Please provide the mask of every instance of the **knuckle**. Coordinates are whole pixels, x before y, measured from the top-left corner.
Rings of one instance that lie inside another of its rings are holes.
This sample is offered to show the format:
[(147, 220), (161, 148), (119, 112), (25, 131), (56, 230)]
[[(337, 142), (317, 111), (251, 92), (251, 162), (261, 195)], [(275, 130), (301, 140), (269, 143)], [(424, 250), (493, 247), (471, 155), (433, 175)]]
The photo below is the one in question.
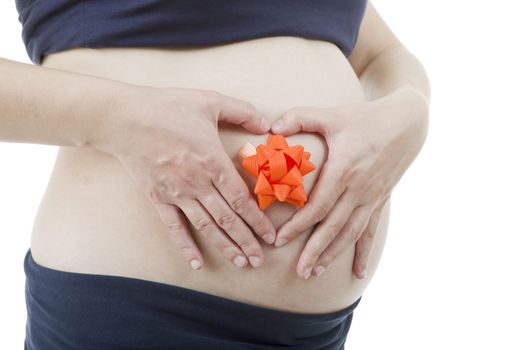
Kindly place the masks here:
[(254, 231), (257, 232), (268, 232), (266, 231), (270, 230), (270, 226), (267, 221), (261, 217), (255, 221), (251, 226)]
[(171, 222), (166, 225), (168, 230), (171, 234), (176, 234), (180, 233), (183, 229), (183, 225), (179, 222)]
[(186, 186), (191, 186), (191, 187), (195, 186), (197, 182), (197, 178), (194, 174), (190, 172), (186, 172), (182, 177), (184, 182)]
[(154, 203), (160, 203), (160, 198), (161, 200), (160, 194), (158, 193), (156, 189), (152, 189), (148, 191), (148, 198)]
[(190, 246), (186, 245), (181, 245), (183, 246), (179, 246), (179, 250), (184, 254), (187, 252), (191, 252), (192, 250), (192, 248)]
[(223, 256), (224, 256), (230, 260), (232, 260), (238, 255), (242, 255), (242, 252), (239, 252), (237, 247), (230, 242), (226, 241), (222, 242), (218, 243), (217, 247)]
[(323, 252), (321, 247), (317, 244), (313, 244), (308, 247), (304, 249), (307, 251), (308, 255), (312, 257), (316, 260), (322, 253)]
[(338, 235), (341, 230), (341, 225), (337, 224), (329, 224), (326, 230), (329, 240), (331, 241)]
[(370, 179), (366, 179), (365, 177), (358, 174), (355, 174), (352, 181), (347, 184), (348, 190), (357, 195), (369, 197), (373, 197), (375, 192), (376, 192), (374, 188), (375, 184), (374, 185), (374, 180)]
[(376, 232), (375, 230), (369, 229), (367, 230), (365, 230), (363, 234), (367, 239), (373, 240), (375, 238)]
[(348, 169), (344, 171), (341, 177), (341, 180), (345, 187), (347, 187), (351, 184), (354, 177), (354, 173), (349, 169)]
[(226, 230), (232, 229), (231, 228), (235, 222), (237, 217), (233, 213), (231, 214), (228, 213), (219, 217), (217, 220), (217, 222), (221, 228), (222, 228)]
[(321, 203), (316, 209), (314, 212), (313, 217), (316, 223), (317, 222), (318, 222), (325, 218), (326, 216), (329, 212), (328, 204), (326, 203)]
[(206, 218), (199, 218), (201, 219), (197, 219), (195, 223), (195, 227), (198, 231), (203, 232), (210, 232), (211, 230), (212, 224), (210, 220)]
[(234, 254), (232, 253), (230, 253), (231, 249), (231, 245), (227, 242), (223, 242), (221, 241), (216, 244), (217, 249), (224, 255), (224, 256), (229, 257)]
[(350, 164), (344, 164), (346, 165), (341, 165), (337, 171), (337, 176), (338, 180), (346, 186), (347, 185), (351, 182), (353, 175), (352, 169)]
[(374, 138), (370, 138), (366, 144), (366, 151), (370, 154), (379, 155), (383, 149), (379, 140), (379, 139)]
[(249, 241), (243, 240), (238, 242), (237, 241), (238, 246), (244, 251), (247, 251), (250, 246), (251, 246)]
[(248, 195), (245, 191), (239, 191), (233, 195), (233, 199), (231, 205), (235, 212), (240, 213), (243, 211), (247, 204), (248, 200), (249, 200)]
[(248, 206), (245, 211), (246, 212), (245, 219), (247, 225), (255, 232), (266, 232), (271, 229), (270, 226), (271, 225), (270, 221), (266, 220), (266, 216), (263, 211), (258, 210), (254, 210), (254, 207), (248, 202), (245, 204)]
[(164, 170), (165, 169), (161, 169), (161, 170), (156, 172), (156, 173), (151, 176), (153, 180), (154, 183), (161, 184), (166, 183), (168, 180), (168, 176), (169, 172)]
[[(150, 182), (146, 187), (147, 189), (145, 192), (150, 200), (154, 203), (163, 203), (172, 202), (176, 199), (181, 197), (184, 193), (184, 186), (176, 185), (173, 184), (173, 179), (169, 179), (167, 175), (159, 175), (155, 180)], [(184, 177), (184, 181), (195, 181), (196, 177), (189, 176), (185, 178)]]
[(155, 203), (162, 203), (164, 200), (165, 195), (167, 192), (167, 186), (161, 183), (151, 188), (148, 193), (148, 196), (151, 201)]
[(360, 233), (358, 229), (354, 225), (350, 224), (347, 229), (347, 234), (351, 237), (354, 242), (357, 241), (358, 238)]
[(336, 254), (332, 252), (328, 253), (325, 252), (321, 258), (322, 260), (322, 264), (326, 266), (324, 267), (329, 267), (331, 263), (335, 260), (336, 256)]
[(217, 153), (218, 152), (210, 152), (202, 161), (202, 166), (211, 173), (212, 176), (217, 176), (215, 175), (219, 174), (222, 169), (223, 160), (222, 159), (222, 155)]

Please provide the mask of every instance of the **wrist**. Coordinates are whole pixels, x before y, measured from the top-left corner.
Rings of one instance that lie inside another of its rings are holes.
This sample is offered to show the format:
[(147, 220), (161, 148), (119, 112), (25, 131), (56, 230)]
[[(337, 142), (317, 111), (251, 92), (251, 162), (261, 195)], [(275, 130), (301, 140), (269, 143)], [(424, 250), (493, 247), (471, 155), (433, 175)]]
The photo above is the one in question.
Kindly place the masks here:
[(401, 138), (405, 139), (410, 138), (410, 143), (414, 142), (422, 146), (426, 138), (428, 132), (429, 116), (429, 107), (428, 100), (425, 95), (416, 89), (410, 86), (401, 86), (390, 93), (378, 99), (370, 101), (374, 107), (371, 111), (371, 117), (377, 120), (376, 126), (382, 130), (380, 134), (382, 135), (381, 142), (385, 145)]
[(101, 151), (109, 152), (110, 145), (114, 143), (115, 136), (122, 132), (122, 123), (126, 113), (125, 108), (129, 105), (130, 101), (134, 101), (137, 97), (137, 90), (141, 90), (141, 86), (111, 81), (112, 82), (105, 81), (99, 86), (95, 87), (96, 95), (95, 99), (88, 103), (94, 103), (99, 105), (95, 109), (91, 108), (88, 109), (92, 115), (86, 119), (85, 131), (82, 135), (82, 146), (94, 148)]
[(382, 109), (383, 113), (379, 113), (389, 119), (395, 117), (398, 121), (411, 123), (424, 121), (428, 119), (429, 109), (429, 99), (419, 90), (409, 85), (402, 85), (386, 95), (378, 99), (370, 101), (378, 105)]
[(388, 104), (398, 105), (398, 104), (407, 106), (424, 111), (424, 110), (429, 111), (430, 101), (429, 97), (424, 94), (421, 90), (411, 85), (404, 84), (397, 87), (387, 94), (376, 100), (379, 101), (383, 101)]

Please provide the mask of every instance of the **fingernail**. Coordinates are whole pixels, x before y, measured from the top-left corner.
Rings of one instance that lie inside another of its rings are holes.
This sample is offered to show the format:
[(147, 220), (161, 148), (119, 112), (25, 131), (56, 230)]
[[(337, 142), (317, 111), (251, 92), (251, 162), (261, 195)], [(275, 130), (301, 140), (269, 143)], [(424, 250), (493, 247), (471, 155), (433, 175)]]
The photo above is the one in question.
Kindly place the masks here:
[(308, 279), (311, 273), (312, 269), (311, 265), (310, 267), (307, 267), (304, 272), (304, 276), (303, 274), (304, 279)]
[(239, 267), (243, 267), (246, 262), (245, 256), (239, 255), (237, 256), (236, 256), (234, 260), (234, 264)]
[(279, 237), (275, 243), (275, 246), (278, 247), (282, 246), (288, 242), (288, 240), (282, 237)]
[(318, 276), (319, 276), (325, 271), (325, 267), (321, 265), (320, 265), (316, 267), (315, 266), (314, 272), (315, 270), (315, 275)]
[(192, 259), (190, 262), (191, 267), (195, 270), (197, 270), (201, 265), (200, 261), (197, 259)]
[(272, 244), (273, 244), (275, 237), (273, 234), (269, 233), (265, 235), (264, 234), (263, 238), (267, 243)]
[(250, 255), (249, 260), (253, 267), (257, 267), (261, 265), (261, 259), (257, 256), (251, 256)]
[(284, 124), (282, 120), (278, 120), (277, 122), (273, 124), (272, 129), (272, 131), (277, 132), (281, 131), (282, 127), (283, 129)]

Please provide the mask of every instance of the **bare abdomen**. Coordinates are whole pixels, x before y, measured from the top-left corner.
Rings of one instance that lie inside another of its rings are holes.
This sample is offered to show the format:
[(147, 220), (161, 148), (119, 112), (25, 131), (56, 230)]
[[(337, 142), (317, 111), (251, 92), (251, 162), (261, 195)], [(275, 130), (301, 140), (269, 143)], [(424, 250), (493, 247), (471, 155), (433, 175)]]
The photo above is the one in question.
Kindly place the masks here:
[[(43, 198), (33, 227), (31, 247), (36, 263), (58, 270), (124, 276), (168, 283), (270, 308), (301, 312), (328, 312), (341, 309), (353, 303), (361, 294), (373, 274), (382, 250), (388, 225), (389, 203), (385, 207), (378, 231), (367, 279), (359, 281), (351, 274), (354, 248), (350, 245), (322, 276), (303, 280), (296, 275), (295, 268), (300, 254), (310, 234), (311, 229), (281, 248), (270, 246), (260, 239), (266, 262), (259, 268), (237, 268), (196, 232), (194, 236), (205, 258), (205, 266), (200, 271), (193, 271), (182, 257), (146, 196), (140, 190), (117, 159), (105, 153), (85, 148), (61, 147), (45, 194)], [(213, 90), (251, 102), (273, 120), (292, 106), (334, 106), (364, 99), (360, 83), (348, 62), (336, 46), (328, 42), (291, 37), (271, 37), (212, 47), (195, 49), (141, 48), (74, 49), (50, 55), (44, 59), (43, 66), (93, 75), (136, 84), (160, 87), (173, 86)], [(266, 135), (255, 135), (238, 126), (220, 127), (220, 136), (226, 151), (251, 189), (254, 179), (242, 169), (237, 153), (244, 143), (265, 143)], [(286, 138), (291, 145), (300, 143), (312, 154), (310, 159), (318, 168), (305, 176), (305, 190), (309, 195), (329, 151), (320, 134), (300, 133)], [(277, 228), (286, 221), (299, 209), (289, 204), (278, 203), (271, 206), (266, 212)]]

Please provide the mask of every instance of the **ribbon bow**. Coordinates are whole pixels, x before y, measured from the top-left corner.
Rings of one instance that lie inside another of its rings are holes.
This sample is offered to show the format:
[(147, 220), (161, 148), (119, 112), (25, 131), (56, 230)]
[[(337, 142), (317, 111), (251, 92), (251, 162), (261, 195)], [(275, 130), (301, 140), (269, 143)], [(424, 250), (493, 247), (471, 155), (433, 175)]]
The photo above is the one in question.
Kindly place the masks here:
[(242, 158), (242, 167), (252, 175), (258, 179), (253, 192), (257, 194), (259, 207), (263, 210), (267, 208), (276, 200), (282, 202), (286, 201), (297, 206), (302, 207), (307, 199), (303, 184), (303, 176), (312, 171), (317, 167), (309, 161), (310, 153), (304, 150), (302, 145), (289, 146), (283, 135), (278, 134), (276, 135), (269, 135), (267, 139), (267, 145), (260, 144), (256, 147), (250, 143), (246, 143), (239, 152)]

